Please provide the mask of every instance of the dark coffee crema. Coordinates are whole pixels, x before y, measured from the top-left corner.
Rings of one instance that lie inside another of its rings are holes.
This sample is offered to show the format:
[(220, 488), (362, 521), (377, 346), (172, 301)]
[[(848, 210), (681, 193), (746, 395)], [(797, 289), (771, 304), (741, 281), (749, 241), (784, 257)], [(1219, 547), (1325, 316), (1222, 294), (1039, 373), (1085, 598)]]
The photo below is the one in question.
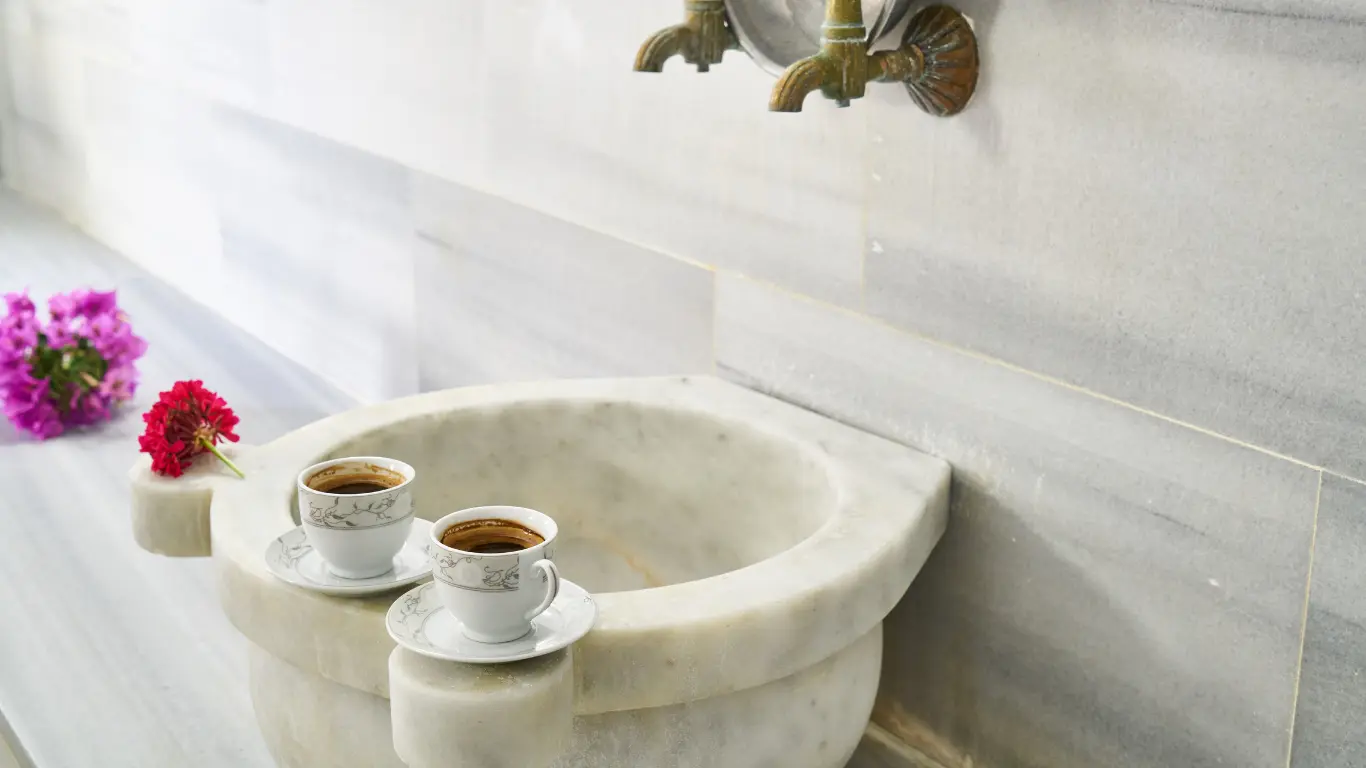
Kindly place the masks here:
[(401, 485), (406, 479), (401, 473), (373, 464), (367, 464), (359, 466), (342, 464), (326, 468), (309, 477), (305, 484), (313, 490), (325, 493), (348, 495), (367, 494), (386, 490)]
[(378, 483), (363, 481), (356, 481), (333, 487), (328, 488), (326, 492), (335, 494), (350, 495), (371, 493), (379, 491), (386, 490), (392, 486), (383, 485)]
[(520, 551), (544, 543), (545, 538), (531, 528), (514, 521), (495, 518), (487, 518), (458, 523), (446, 529), (439, 538), (442, 544), (453, 549), (476, 554), (499, 554)]

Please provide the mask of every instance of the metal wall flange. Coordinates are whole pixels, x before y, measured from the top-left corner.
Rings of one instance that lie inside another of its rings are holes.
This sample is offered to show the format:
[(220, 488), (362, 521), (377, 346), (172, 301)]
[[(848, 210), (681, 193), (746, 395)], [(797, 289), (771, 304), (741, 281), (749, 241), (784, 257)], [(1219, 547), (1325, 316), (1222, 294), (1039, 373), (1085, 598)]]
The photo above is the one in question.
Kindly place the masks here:
[(919, 73), (902, 80), (911, 98), (923, 111), (936, 116), (951, 116), (963, 111), (975, 93), (980, 69), (978, 42), (970, 20), (955, 9), (941, 4), (921, 9), (911, 18), (902, 40), (903, 49), (908, 48), (921, 58)]
[(792, 64), (779, 79), (768, 102), (770, 111), (799, 112), (808, 93), (818, 90), (842, 107), (863, 96), (868, 82), (902, 82), (915, 103), (930, 114), (947, 117), (963, 110), (975, 90), (980, 65), (976, 38), (968, 18), (948, 6), (936, 5), (922, 9), (911, 18), (899, 49), (869, 53), (868, 33), (864, 26), (860, 0), (827, 0), (820, 52)]

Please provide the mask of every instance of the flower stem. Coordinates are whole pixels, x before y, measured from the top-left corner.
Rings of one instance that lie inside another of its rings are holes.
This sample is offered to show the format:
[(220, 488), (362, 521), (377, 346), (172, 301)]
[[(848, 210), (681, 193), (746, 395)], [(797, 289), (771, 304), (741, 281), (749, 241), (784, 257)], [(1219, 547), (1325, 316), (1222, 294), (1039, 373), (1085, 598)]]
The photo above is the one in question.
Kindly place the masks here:
[(245, 479), (244, 473), (214, 445), (206, 438), (200, 436), (199, 441), (204, 447), (219, 459), (230, 469), (239, 476), (239, 478)]

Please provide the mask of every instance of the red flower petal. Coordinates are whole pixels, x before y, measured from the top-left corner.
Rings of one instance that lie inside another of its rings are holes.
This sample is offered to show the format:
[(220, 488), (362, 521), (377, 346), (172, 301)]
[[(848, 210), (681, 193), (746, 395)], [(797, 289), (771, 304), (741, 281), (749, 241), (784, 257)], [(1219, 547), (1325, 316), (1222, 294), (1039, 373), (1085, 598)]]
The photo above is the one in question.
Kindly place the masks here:
[(193, 462), (196, 456), (207, 451), (205, 443), (216, 444), (222, 440), (237, 442), (238, 436), (231, 431), (240, 421), (223, 399), (213, 392), (204, 388), (201, 380), (176, 381), (171, 389), (160, 393), (158, 401), (142, 416), (147, 428), (139, 440), (140, 451), (152, 455), (152, 469), (159, 474), (179, 477)]

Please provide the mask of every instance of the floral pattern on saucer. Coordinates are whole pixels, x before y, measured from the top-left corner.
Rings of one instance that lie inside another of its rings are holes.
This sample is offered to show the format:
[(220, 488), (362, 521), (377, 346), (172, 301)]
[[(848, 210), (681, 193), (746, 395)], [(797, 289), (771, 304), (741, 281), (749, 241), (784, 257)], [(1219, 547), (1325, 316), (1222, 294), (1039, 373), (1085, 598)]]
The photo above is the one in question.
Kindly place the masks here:
[(547, 610), (532, 620), (532, 630), (521, 638), (505, 643), (484, 643), (465, 638), (458, 619), (451, 615), (441, 603), (433, 583), (424, 584), (402, 595), (390, 608), (386, 616), (386, 627), (391, 637), (400, 645), (419, 654), (438, 659), (478, 664), (504, 663), (542, 656), (565, 648), (588, 633), (596, 621), (597, 609), (592, 597), (581, 587), (566, 579), (561, 579), (560, 594)]
[(268, 568), (275, 576), (288, 583), (302, 588), (337, 596), (358, 596), (379, 593), (411, 585), (429, 576), (431, 572), (431, 560), (424, 545), (430, 531), (430, 522), (415, 520), (403, 549), (395, 556), (393, 569), (381, 575), (364, 579), (347, 579), (333, 575), (320, 555), (308, 542), (307, 533), (303, 526), (299, 526), (274, 539), (266, 549), (265, 557)]

